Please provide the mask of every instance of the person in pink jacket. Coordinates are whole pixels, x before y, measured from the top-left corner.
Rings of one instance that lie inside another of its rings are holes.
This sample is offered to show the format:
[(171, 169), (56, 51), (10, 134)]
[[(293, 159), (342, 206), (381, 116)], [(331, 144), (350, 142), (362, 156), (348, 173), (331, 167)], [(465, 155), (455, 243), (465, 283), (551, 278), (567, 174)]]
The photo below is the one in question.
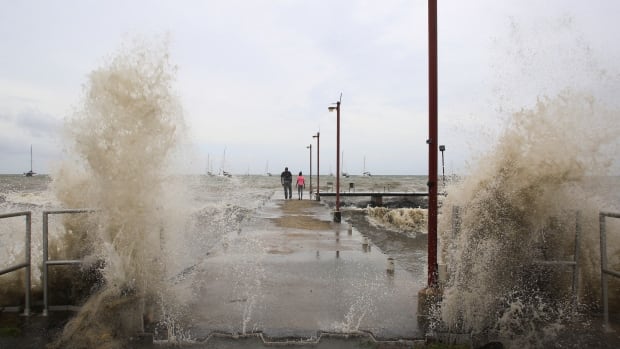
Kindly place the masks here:
[(303, 192), (305, 185), (305, 179), (303, 176), (301, 171), (300, 171), (296, 181), (296, 185), (298, 192), (298, 199), (301, 200), (302, 200), (303, 196)]

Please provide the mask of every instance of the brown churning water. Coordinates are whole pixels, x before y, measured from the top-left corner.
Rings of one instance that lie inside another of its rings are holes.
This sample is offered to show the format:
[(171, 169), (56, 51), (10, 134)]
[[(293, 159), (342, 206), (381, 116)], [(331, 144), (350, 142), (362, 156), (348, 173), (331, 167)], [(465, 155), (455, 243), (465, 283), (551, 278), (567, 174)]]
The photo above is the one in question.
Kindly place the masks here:
[[(532, 26), (511, 19), (506, 37), (495, 42), (497, 57), (493, 57), (497, 115), (494, 119), (506, 121), (499, 136), (488, 152), (475, 161), (464, 180), (448, 190), (440, 220), (440, 257), (447, 266), (449, 276), (437, 320), (448, 331), (479, 334), (485, 333), (517, 348), (545, 348), (568, 321), (579, 313), (596, 311), (600, 300), (600, 254), (598, 213), (602, 210), (620, 211), (618, 188), (618, 160), (620, 119), (616, 95), (620, 86), (617, 75), (601, 67), (589, 43), (585, 41), (571, 18), (564, 16), (556, 20), (536, 20)], [(572, 280), (571, 267), (540, 267), (535, 260), (573, 260), (577, 210), (582, 212), (578, 306), (573, 305), (570, 291)], [(620, 269), (620, 222), (611, 219), (608, 226), (608, 250), (610, 264)], [(452, 234), (452, 207), (459, 207), (461, 220), (458, 234)], [(610, 292), (616, 312), (620, 309), (620, 283), (614, 283)]]
[(83, 259), (104, 262), (101, 272), (105, 280), (101, 289), (88, 300), (80, 312), (66, 327), (61, 338), (54, 345), (59, 348), (103, 347), (108, 348), (123, 347), (123, 342), (141, 326), (143, 312), (149, 313), (149, 304), (166, 294), (160, 284), (168, 262), (162, 251), (161, 243), (178, 233), (170, 223), (178, 213), (169, 197), (172, 189), (170, 161), (182, 138), (184, 125), (177, 97), (171, 92), (176, 70), (168, 60), (167, 45), (147, 43), (137, 40), (128, 48), (123, 48), (105, 64), (91, 73), (84, 89), (84, 104), (66, 123), (67, 155), (69, 159), (53, 173), (55, 193), (64, 207), (86, 207), (96, 209), (97, 213), (86, 218), (95, 222), (91, 229), (74, 232), (85, 236), (84, 241), (95, 247)]
[[(609, 204), (598, 197), (590, 189), (602, 184), (611, 186), (606, 190), (618, 190), (606, 176), (613, 155), (606, 152), (607, 147), (613, 146), (620, 131), (617, 113), (607, 109), (592, 96), (566, 90), (555, 97), (540, 99), (534, 108), (515, 113), (491, 153), (481, 158), (476, 169), (448, 195), (442, 212), (450, 212), (453, 205), (461, 209), (460, 233), (451, 236), (451, 215), (446, 213), (442, 218), (442, 254), (450, 275), (441, 307), (440, 319), (451, 331), (479, 333), (488, 330), (496, 336), (513, 340), (515, 345), (525, 347), (542, 347), (578, 309), (573, 308), (567, 290), (571, 285), (562, 267), (538, 268), (533, 261), (541, 259), (572, 259), (575, 230), (575, 211), (580, 211), (583, 216), (580, 258), (582, 263), (579, 300), (592, 306), (599, 298), (599, 269), (598, 210), (609, 209)], [(616, 224), (609, 250), (615, 265), (620, 263), (620, 237)]]

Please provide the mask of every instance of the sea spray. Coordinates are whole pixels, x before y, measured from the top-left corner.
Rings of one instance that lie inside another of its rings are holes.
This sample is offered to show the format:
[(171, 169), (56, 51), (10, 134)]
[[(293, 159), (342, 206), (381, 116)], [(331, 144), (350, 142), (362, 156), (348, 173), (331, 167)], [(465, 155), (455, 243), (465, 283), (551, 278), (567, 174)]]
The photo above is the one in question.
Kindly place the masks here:
[(183, 121), (178, 101), (171, 89), (176, 70), (170, 63), (166, 44), (147, 43), (136, 40), (130, 47), (121, 49), (107, 64), (91, 73), (85, 87), (84, 104), (66, 123), (67, 156), (70, 160), (61, 165), (53, 175), (56, 195), (65, 207), (94, 209), (96, 213), (85, 218), (94, 221), (96, 228), (80, 232), (87, 236), (83, 241), (91, 245), (92, 249), (83, 259), (101, 261), (104, 282), (102, 288), (87, 301), (80, 312), (65, 328), (61, 337), (54, 345), (58, 348), (118, 348), (142, 326), (142, 315), (149, 312), (148, 301), (161, 298), (162, 280), (167, 261), (161, 246), (162, 241), (173, 242), (183, 226), (174, 227), (167, 223), (167, 217), (178, 219), (180, 212), (171, 205), (171, 188), (174, 181), (169, 164), (183, 134)]
[(427, 227), (427, 210), (419, 208), (403, 208), (391, 209), (383, 207), (367, 207), (367, 213), (370, 221), (386, 228), (402, 232), (413, 234), (425, 232)]
[[(491, 153), (480, 159), (477, 168), (445, 198), (440, 224), (442, 257), (447, 264), (450, 277), (445, 287), (439, 318), (444, 330), (500, 336), (515, 347), (544, 347), (575, 310), (567, 295), (557, 292), (569, 288), (558, 275), (564, 270), (539, 268), (533, 261), (550, 256), (570, 256), (575, 232), (575, 212), (580, 211), (583, 217), (580, 259), (584, 262), (581, 269), (581, 301), (593, 301), (588, 295), (598, 294), (597, 285), (598, 236), (597, 213), (602, 208), (583, 187), (609, 168), (613, 155), (605, 152), (607, 146), (614, 145), (620, 130), (616, 112), (605, 109), (597, 100), (586, 94), (564, 91), (554, 98), (540, 98), (533, 109), (516, 112)], [(454, 205), (460, 209), (460, 228), (457, 236), (451, 236), (451, 212)], [(553, 241), (541, 247), (541, 234), (546, 231), (555, 234)], [(617, 263), (620, 243), (615, 238), (610, 244)]]
[(329, 328), (330, 331), (334, 331), (340, 333), (359, 333), (363, 322), (375, 312), (377, 308), (377, 304), (380, 304), (386, 298), (393, 296), (393, 290), (386, 286), (385, 279), (376, 274), (374, 276), (365, 269), (361, 274), (364, 276), (353, 282), (351, 289), (351, 294), (347, 295), (346, 302), (348, 310), (344, 315), (344, 320), (333, 323)]

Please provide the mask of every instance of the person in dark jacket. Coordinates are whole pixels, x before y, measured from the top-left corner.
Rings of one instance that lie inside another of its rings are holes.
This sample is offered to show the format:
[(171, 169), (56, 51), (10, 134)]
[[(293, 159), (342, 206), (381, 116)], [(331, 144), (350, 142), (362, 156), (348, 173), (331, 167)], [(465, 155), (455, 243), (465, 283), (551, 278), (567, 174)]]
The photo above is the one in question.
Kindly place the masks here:
[(285, 199), (291, 199), (292, 197), (292, 174), (288, 169), (288, 167), (285, 167), (285, 170), (282, 172), (281, 177), (281, 183), (284, 188), (284, 191)]

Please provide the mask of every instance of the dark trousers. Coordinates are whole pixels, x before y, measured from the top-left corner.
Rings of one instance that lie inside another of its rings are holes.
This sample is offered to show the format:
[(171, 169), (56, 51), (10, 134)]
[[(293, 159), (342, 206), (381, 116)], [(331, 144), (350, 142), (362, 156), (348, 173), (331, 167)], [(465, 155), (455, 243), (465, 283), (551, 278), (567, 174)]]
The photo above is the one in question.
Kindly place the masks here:
[(285, 199), (291, 199), (292, 197), (292, 183), (285, 183), (283, 184), (284, 190)]

